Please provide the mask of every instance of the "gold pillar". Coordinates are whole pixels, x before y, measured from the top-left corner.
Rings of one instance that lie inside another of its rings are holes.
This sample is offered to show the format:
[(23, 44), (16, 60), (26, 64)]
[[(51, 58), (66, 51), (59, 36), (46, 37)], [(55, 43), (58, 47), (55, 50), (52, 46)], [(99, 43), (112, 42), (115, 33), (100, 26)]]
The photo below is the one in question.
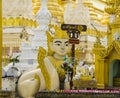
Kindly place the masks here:
[(104, 59), (100, 58), (101, 57), (97, 54), (96, 53), (95, 62), (95, 78), (97, 81), (97, 88), (99, 89), (103, 89), (104, 87)]
[[(2, 22), (0, 22), (0, 90), (2, 87)], [(2, 0), (0, 0), (0, 20), (2, 20)]]
[(103, 56), (102, 51), (105, 51), (105, 48), (98, 43), (94, 44), (93, 52), (95, 55), (95, 78), (97, 81), (97, 88), (100, 89), (104, 89), (105, 85), (105, 75), (104, 72), (105, 74), (104, 66), (105, 68), (104, 63), (104, 57), (103, 59), (102, 54)]
[(99, 59), (98, 62), (98, 66), (97, 64), (98, 70), (96, 74), (99, 75), (95, 78), (97, 78), (97, 88), (102, 89), (106, 88), (105, 87), (105, 76), (104, 72), (105, 74), (104, 69), (104, 59)]
[(104, 59), (104, 72), (105, 70), (104, 74), (105, 73), (104, 77), (105, 81), (103, 82), (105, 82), (105, 86), (109, 86), (109, 68), (111, 61), (110, 62), (108, 58), (106, 59)]

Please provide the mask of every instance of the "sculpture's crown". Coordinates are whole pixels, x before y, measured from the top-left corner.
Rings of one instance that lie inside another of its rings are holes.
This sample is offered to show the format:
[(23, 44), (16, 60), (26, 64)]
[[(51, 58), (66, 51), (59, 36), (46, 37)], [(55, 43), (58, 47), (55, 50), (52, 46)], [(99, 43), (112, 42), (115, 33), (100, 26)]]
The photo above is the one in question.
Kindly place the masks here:
[(53, 39), (57, 39), (61, 38), (64, 39), (68, 39), (69, 37), (67, 33), (67, 31), (62, 30), (61, 27), (57, 27), (53, 28), (55, 29), (55, 34), (53, 38)]

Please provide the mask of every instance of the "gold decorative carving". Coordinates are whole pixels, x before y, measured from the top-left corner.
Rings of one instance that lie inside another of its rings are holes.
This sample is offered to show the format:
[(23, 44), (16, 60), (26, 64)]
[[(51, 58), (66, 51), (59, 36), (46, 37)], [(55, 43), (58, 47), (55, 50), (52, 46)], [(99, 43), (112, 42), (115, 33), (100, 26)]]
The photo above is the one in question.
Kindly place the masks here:
[(1, 18), (3, 19), (2, 24), (2, 26), (7, 27), (13, 27), (17, 26), (15, 27), (20, 26), (33, 27), (37, 27), (38, 25), (36, 21), (34, 20), (22, 17), (14, 17), (16, 18), (12, 17), (8, 17), (10, 18), (5, 17)]

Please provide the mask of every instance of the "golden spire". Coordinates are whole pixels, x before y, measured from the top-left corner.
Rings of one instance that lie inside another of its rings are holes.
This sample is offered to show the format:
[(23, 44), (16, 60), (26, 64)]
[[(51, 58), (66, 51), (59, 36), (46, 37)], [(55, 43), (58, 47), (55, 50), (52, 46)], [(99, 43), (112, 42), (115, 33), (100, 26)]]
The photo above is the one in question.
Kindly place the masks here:
[(115, 14), (117, 9), (118, 9), (118, 7), (120, 4), (120, 0), (106, 0), (107, 7), (106, 5), (105, 10), (105, 11), (110, 14)]

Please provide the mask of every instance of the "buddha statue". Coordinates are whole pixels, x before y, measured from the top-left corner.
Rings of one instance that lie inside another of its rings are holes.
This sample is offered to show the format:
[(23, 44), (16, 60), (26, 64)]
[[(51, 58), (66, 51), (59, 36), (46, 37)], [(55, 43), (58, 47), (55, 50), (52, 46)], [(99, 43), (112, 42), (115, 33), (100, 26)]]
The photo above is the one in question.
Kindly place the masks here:
[(70, 51), (70, 46), (68, 42), (68, 38), (69, 38), (66, 32), (61, 30), (60, 27), (56, 27), (58, 28), (55, 28), (55, 34), (52, 36), (49, 31), (48, 33), (47, 31), (47, 35), (48, 51), (47, 51), (42, 47), (39, 48), (38, 53), (38, 64), (37, 68), (30, 70), (22, 74), (18, 81), (18, 92), (21, 97), (25, 97), (26, 98), (31, 97), (31, 98), (39, 91), (46, 90), (55, 91), (53, 90), (66, 89), (63, 87), (68, 87), (66, 86), (65, 85), (65, 70), (60, 66), (62, 65), (64, 61), (64, 57), (68, 55)]

